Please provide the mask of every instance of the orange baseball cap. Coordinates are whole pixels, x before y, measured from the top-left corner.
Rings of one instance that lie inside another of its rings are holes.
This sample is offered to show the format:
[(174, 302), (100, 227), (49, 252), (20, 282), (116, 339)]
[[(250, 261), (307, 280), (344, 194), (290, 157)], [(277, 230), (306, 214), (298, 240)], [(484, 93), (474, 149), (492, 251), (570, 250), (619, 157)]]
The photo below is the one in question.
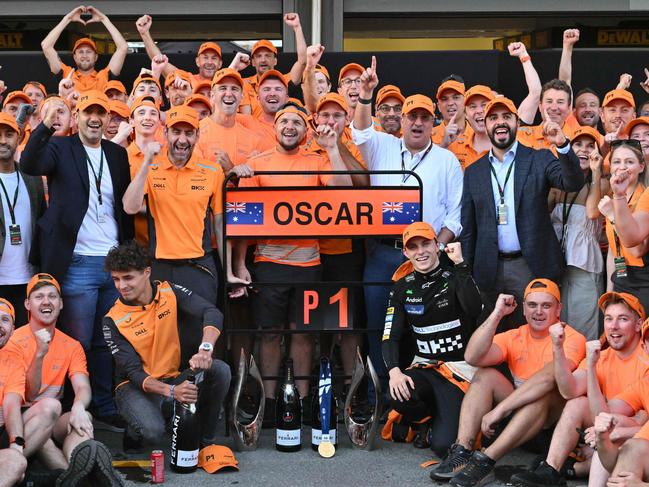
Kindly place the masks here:
[(554, 297), (560, 302), (561, 301), (559, 288), (556, 283), (548, 279), (542, 278), (538, 278), (532, 280), (527, 286), (524, 293), (524, 299), (530, 294), (536, 292), (544, 292), (550, 294)]
[(431, 240), (436, 239), (436, 234), (432, 226), (425, 222), (414, 222), (407, 226), (404, 230), (402, 235), (403, 245), (405, 247), (410, 239), (417, 237), (422, 237), (426, 239)]
[(361, 74), (365, 71), (364, 67), (357, 63), (349, 63), (342, 67), (339, 72), (338, 80), (339, 84), (340, 82), (345, 76), (348, 71), (354, 70), (359, 71), (360, 75)]
[(166, 88), (172, 84), (175, 80), (177, 76), (191, 85), (192, 84), (192, 80), (189, 73), (185, 71), (179, 69), (172, 72), (165, 78), (164, 87)]
[(3, 103), (3, 107), (9, 103), (18, 99), (23, 101), (23, 102), (31, 105), (33, 103), (31, 99), (27, 94), (19, 90), (8, 93)]
[(90, 47), (96, 52), (97, 52), (97, 48), (95, 43), (92, 39), (85, 37), (81, 38), (76, 41), (72, 50), (73, 53), (79, 48), (84, 45), (86, 45)]
[(643, 116), (645, 117), (639, 117), (634, 119), (629, 122), (623, 130), (622, 133), (628, 136), (630, 136), (630, 134), (634, 127), (645, 124), (649, 125), (649, 117)]
[(315, 70), (323, 73), (329, 82), (331, 81), (331, 80), (329, 72), (326, 67), (320, 64), (317, 64), (315, 68)]
[(308, 116), (305, 110), (292, 105), (289, 105), (277, 111), (274, 118), (274, 122), (276, 123), (280, 117), (284, 114), (289, 113), (294, 113), (300, 116), (304, 122), (308, 126), (309, 125)]
[(253, 45), (253, 46), (251, 50), (251, 55), (254, 55), (257, 50), (261, 48), (265, 48), (277, 55), (278, 52), (276, 47), (269, 40), (263, 39), (258, 41)]
[(184, 104), (189, 106), (193, 103), (199, 102), (205, 104), (209, 109), (211, 114), (212, 110), (211, 105), (209, 99), (203, 95), (199, 94), (194, 94), (186, 98)]
[(136, 109), (142, 106), (148, 106), (154, 108), (159, 111), (160, 109), (159, 103), (153, 97), (149, 96), (144, 96), (136, 99), (133, 103), (130, 110), (130, 116), (136, 111)]
[(634, 108), (636, 107), (635, 102), (633, 96), (629, 91), (622, 89), (615, 89), (608, 92), (605, 96), (603, 100), (602, 107), (606, 107), (610, 103), (615, 100), (622, 100), (628, 103)]
[(503, 96), (496, 96), (489, 102), (485, 108), (485, 117), (487, 117), (490, 111), (497, 106), (503, 106), (513, 114), (517, 115), (517, 111), (516, 107), (513, 102), (509, 99)]
[(197, 55), (199, 55), (208, 50), (215, 50), (219, 57), (222, 57), (222, 52), (220, 47), (217, 43), (210, 41), (202, 43), (197, 51)]
[(602, 135), (598, 131), (592, 127), (588, 126), (580, 126), (573, 132), (572, 141), (573, 141), (582, 136), (586, 136), (592, 138), (596, 143), (599, 147), (603, 143), (604, 139)]
[(231, 449), (225, 446), (219, 445), (210, 445), (200, 450), (198, 462), (198, 466), (202, 468), (209, 473), (213, 473), (223, 468), (230, 467), (239, 470), (238, 463)]
[(15, 322), (15, 310), (13, 306), (9, 301), (4, 298), (0, 298), (0, 311), (3, 311), (11, 315), (12, 318)]
[(394, 85), (386, 85), (377, 91), (375, 104), (377, 107), (382, 104), (385, 99), (392, 97), (397, 98), (402, 105), (405, 101), (405, 98), (398, 87)]
[(66, 100), (58, 96), (54, 95), (52, 95), (44, 99), (39, 103), (38, 110), (39, 114), (41, 113), (44, 106), (49, 102), (53, 100), (58, 100), (62, 102), (67, 106), (68, 110), (71, 110), (70, 105), (70, 103)]
[(195, 110), (190, 107), (186, 105), (179, 105), (169, 110), (166, 115), (166, 122), (165, 124), (168, 128), (172, 126), (183, 122), (192, 125), (196, 130), (199, 126), (199, 121), (198, 116)]
[(29, 81), (23, 86), (22, 91), (24, 92), (29, 86), (33, 86), (38, 88), (45, 96), (47, 95), (47, 91), (44, 85), (41, 83), (37, 81)]
[(439, 99), (443, 91), (450, 89), (462, 95), (466, 94), (465, 93), (465, 84), (458, 81), (452, 80), (447, 80), (440, 85), (437, 90), (436, 94), (436, 98)]
[(241, 87), (243, 90), (243, 80), (239, 72), (232, 68), (223, 68), (216, 72), (212, 80), (211, 86), (217, 85), (224, 79), (229, 77), (234, 79)]
[(316, 107), (316, 112), (319, 112), (322, 107), (327, 103), (334, 103), (338, 105), (347, 113), (349, 109), (348, 110), (348, 105), (344, 97), (337, 93), (333, 92), (330, 92), (323, 95), (319, 100)]
[(124, 118), (128, 119), (130, 115), (130, 111), (128, 106), (124, 102), (117, 100), (109, 100), (109, 111), (118, 114)]
[(60, 286), (58, 282), (52, 275), (45, 273), (37, 273), (31, 278), (27, 284), (26, 291), (26, 296), (29, 297), (33, 289), (36, 285), (40, 283), (45, 283), (54, 286), (60, 294), (61, 290)]
[[(611, 299), (622, 300), (634, 311), (638, 314), (640, 318), (644, 321), (646, 317), (645, 311), (643, 306), (637, 297), (629, 293), (620, 292), (611, 292), (613, 291), (602, 294), (598, 300), (598, 306), (602, 312), (604, 312), (606, 303)], [(644, 324), (643, 329), (644, 331)]]
[(81, 93), (76, 105), (76, 111), (82, 111), (91, 106), (96, 105), (100, 106), (109, 112), (110, 108), (110, 103), (106, 95), (102, 92), (95, 90), (92, 90)]
[(198, 94), (202, 89), (206, 88), (211, 89), (211, 81), (204, 81), (196, 82), (195, 80), (193, 87), (193, 92), (194, 94)]
[(413, 95), (405, 99), (402, 110), (402, 114), (407, 114), (414, 110), (418, 108), (422, 108), (426, 110), (433, 116), (435, 115), (435, 105), (433, 101), (428, 97), (424, 95), (418, 94)]
[(111, 80), (106, 83), (106, 84), (103, 91), (106, 93), (110, 90), (116, 90), (121, 93), (123, 94), (127, 94), (126, 88), (125, 87), (121, 81), (117, 80)]
[(475, 85), (470, 88), (464, 93), (465, 103), (466, 105), (470, 98), (474, 96), (482, 96), (486, 98), (490, 101), (494, 99), (494, 95), (492, 89), (485, 85)]
[(132, 86), (132, 91), (134, 91), (138, 85), (142, 82), (146, 81), (147, 82), (152, 82), (156, 84), (160, 91), (162, 91), (162, 88), (160, 83), (158, 79), (148, 73), (141, 73), (135, 80)]
[(9, 114), (4, 112), (0, 112), (0, 125), (3, 125), (8, 126), (15, 131), (15, 132), (20, 133), (20, 129), (14, 117)]
[(288, 89), (288, 83), (284, 75), (280, 71), (272, 69), (263, 73), (260, 77), (258, 83), (258, 88), (268, 79), (276, 79), (280, 81)]

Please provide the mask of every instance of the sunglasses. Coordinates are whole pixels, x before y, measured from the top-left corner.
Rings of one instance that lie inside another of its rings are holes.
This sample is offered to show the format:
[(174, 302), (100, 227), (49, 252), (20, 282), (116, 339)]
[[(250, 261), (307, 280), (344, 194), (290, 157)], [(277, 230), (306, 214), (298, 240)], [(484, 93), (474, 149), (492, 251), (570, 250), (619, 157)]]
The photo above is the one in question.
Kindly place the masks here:
[(641, 151), (642, 151), (642, 147), (640, 141), (636, 139), (619, 139), (610, 143), (611, 150), (625, 145), (636, 148), (637, 149)]

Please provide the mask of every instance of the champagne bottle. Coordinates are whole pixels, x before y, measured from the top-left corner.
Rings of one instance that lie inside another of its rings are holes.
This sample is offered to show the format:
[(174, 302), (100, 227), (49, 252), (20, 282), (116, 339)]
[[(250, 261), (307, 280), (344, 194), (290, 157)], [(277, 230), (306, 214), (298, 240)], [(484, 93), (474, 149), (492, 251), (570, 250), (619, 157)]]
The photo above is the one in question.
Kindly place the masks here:
[(281, 387), (276, 403), (276, 449), (285, 452), (292, 452), (301, 450), (301, 403), (297, 389), (295, 385), (293, 369), (293, 363), (291, 359), (287, 359), (286, 366), (286, 374), (285, 379)]
[[(316, 390), (313, 397), (312, 408), (312, 424), (311, 447), (316, 452), (321, 441), (322, 433), (321, 419), (318, 390)], [(332, 395), (331, 400), (329, 430), (330, 440), (336, 449), (338, 445), (337, 440), (337, 429), (338, 405), (335, 396)]]
[[(171, 453), (170, 458), (170, 466), (173, 471), (180, 473), (190, 473), (196, 470), (198, 465), (198, 458), (200, 442), (200, 424), (198, 415), (196, 409), (196, 404), (186, 404), (178, 401), (174, 401), (174, 413), (172, 421)], [(195, 376), (188, 376), (187, 381), (193, 384), (195, 381)]]

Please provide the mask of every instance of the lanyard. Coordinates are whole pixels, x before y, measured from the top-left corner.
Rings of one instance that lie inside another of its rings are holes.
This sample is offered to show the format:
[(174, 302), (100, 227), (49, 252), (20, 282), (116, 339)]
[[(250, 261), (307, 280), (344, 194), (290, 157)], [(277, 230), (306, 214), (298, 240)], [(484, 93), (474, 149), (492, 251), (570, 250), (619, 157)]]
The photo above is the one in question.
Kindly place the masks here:
[(510, 176), (513, 167), (514, 161), (512, 161), (507, 171), (506, 175), (505, 180), (501, 187), (498, 177), (494, 168), (493, 163), (490, 164), (490, 168), (493, 175), (496, 181), (499, 192), (501, 205), (504, 205), (505, 199), (505, 195), (504, 191)]
[(576, 192), (569, 205), (567, 204), (568, 198), (568, 193), (564, 193), (562, 212), (562, 230), (561, 247), (565, 252), (565, 241), (569, 215), (574, 204), (580, 192)]
[(99, 174), (96, 173), (88, 155), (87, 156), (87, 161), (93, 174), (95, 180), (98, 197), (98, 201), (99, 205), (103, 205), (101, 189), (101, 184), (103, 172), (104, 162), (104, 155), (103, 150), (101, 150)]
[(15, 209), (17, 202), (18, 195), (20, 186), (20, 177), (19, 172), (20, 171), (16, 170), (17, 180), (17, 185), (15, 190), (12, 204), (5, 186), (0, 177), (0, 185), (6, 198), (11, 219), (12, 226), (16, 224), (15, 215)]
[[(415, 172), (415, 171), (419, 165), (423, 162), (425, 158), (433, 147), (433, 145), (432, 140), (428, 148), (417, 163), (411, 170), (411, 171)], [(401, 153), (401, 163), (402, 171), (406, 170), (404, 158), (404, 152)], [(408, 180), (411, 175), (409, 174), (404, 174), (402, 178), (402, 186)]]
[(331, 406), (332, 402), (331, 399), (331, 371), (329, 359), (323, 358), (320, 365), (319, 390), (319, 401), (321, 420), (322, 441), (325, 441), (325, 434), (326, 436), (326, 441), (329, 441), (330, 424)]

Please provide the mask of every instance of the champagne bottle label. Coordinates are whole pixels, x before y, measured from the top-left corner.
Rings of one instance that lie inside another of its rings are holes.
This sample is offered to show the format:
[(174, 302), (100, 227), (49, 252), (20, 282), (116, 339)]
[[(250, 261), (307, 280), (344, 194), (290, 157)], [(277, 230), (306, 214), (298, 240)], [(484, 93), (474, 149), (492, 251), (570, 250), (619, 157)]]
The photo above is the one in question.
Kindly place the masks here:
[(191, 451), (177, 450), (176, 466), (181, 467), (192, 467), (197, 465), (198, 463), (199, 450), (198, 449)]
[(298, 429), (294, 430), (290, 430), (276, 429), (276, 444), (282, 446), (296, 446), (301, 444), (301, 440), (300, 435), (301, 431)]
[[(322, 435), (322, 430), (313, 428), (312, 431), (312, 437), (311, 442), (315, 445), (319, 445), (321, 441)], [(336, 430), (334, 429), (330, 429), (329, 432), (330, 442), (334, 444), (336, 444)]]

